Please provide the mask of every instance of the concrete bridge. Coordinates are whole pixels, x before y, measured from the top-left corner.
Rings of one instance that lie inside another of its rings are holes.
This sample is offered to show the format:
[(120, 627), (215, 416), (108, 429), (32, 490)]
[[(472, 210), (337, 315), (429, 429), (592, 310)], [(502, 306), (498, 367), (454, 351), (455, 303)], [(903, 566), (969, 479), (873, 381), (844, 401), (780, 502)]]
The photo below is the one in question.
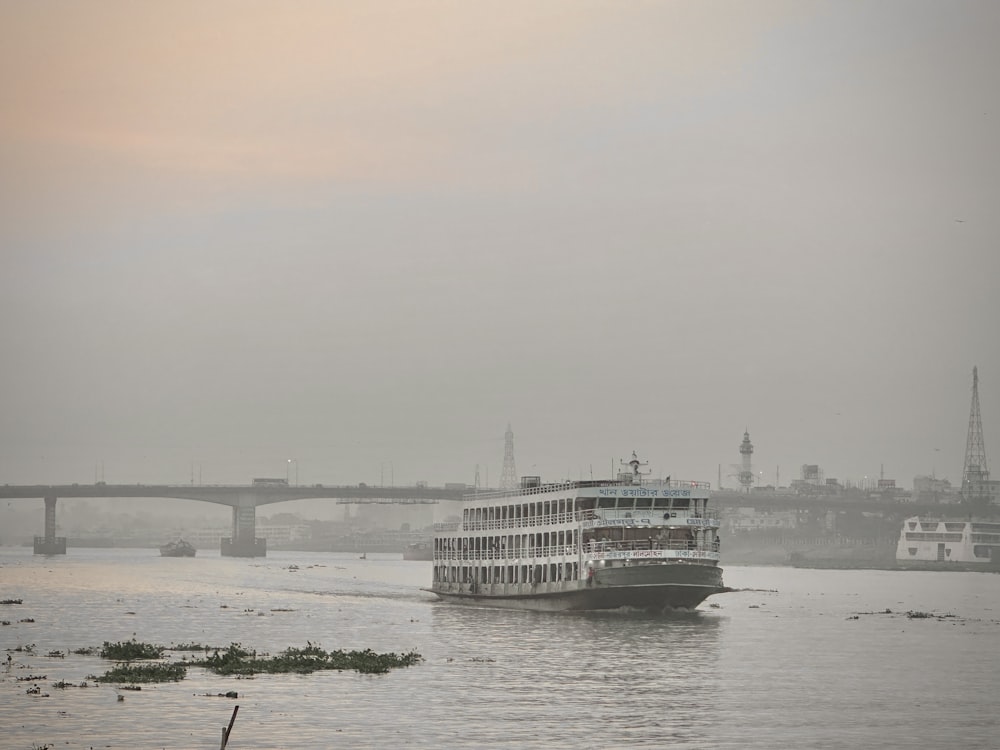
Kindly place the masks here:
[(225, 556), (262, 557), (266, 555), (266, 539), (256, 537), (256, 506), (303, 499), (337, 499), (339, 503), (373, 502), (403, 504), (436, 503), (442, 500), (459, 500), (467, 490), (463, 487), (434, 488), (430, 487), (373, 487), (365, 485), (339, 486), (291, 486), (275, 480), (268, 482), (256, 482), (251, 485), (123, 485), (95, 484), (0, 486), (0, 499), (41, 498), (45, 503), (44, 534), (34, 538), (34, 554), (66, 554), (66, 538), (56, 536), (56, 506), (58, 498), (171, 498), (195, 500), (231, 506), (232, 510), (232, 536), (221, 541), (221, 554)]
[[(256, 537), (256, 506), (302, 499), (334, 499), (340, 503), (419, 504), (461, 499), (469, 490), (460, 484), (443, 487), (375, 487), (362, 484), (343, 486), (290, 486), (282, 480), (258, 480), (252, 485), (112, 485), (101, 483), (89, 485), (60, 485), (0, 486), (0, 499), (42, 498), (45, 504), (44, 535), (34, 537), (35, 554), (66, 554), (66, 538), (56, 536), (56, 504), (58, 498), (110, 498), (119, 497), (178, 498), (227, 505), (232, 508), (232, 536), (221, 541), (221, 554), (225, 556), (261, 557), (266, 555), (266, 539)], [(740, 507), (751, 507), (759, 511), (797, 511), (803, 513), (857, 511), (874, 514), (894, 523), (913, 515), (945, 516), (959, 518), (970, 514), (970, 509), (962, 504), (917, 503), (867, 496), (807, 496), (783, 493), (715, 491), (712, 502), (721, 513)], [(1000, 513), (1000, 506), (990, 505), (975, 509), (977, 516), (994, 516)]]

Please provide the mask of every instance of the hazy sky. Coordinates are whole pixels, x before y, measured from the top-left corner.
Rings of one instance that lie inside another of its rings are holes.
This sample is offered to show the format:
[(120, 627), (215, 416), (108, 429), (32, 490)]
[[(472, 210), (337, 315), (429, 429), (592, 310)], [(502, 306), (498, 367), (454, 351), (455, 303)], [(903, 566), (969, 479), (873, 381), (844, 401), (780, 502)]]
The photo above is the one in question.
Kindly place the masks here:
[(513, 425), (518, 472), (552, 479), (609, 474), (613, 462), (636, 449), (656, 474), (712, 480), (731, 471), (746, 426), (756, 446), (755, 469), (786, 484), (808, 462), (843, 480), (884, 473), (908, 487), (919, 472), (961, 481), (973, 365), (978, 365), (987, 455), (1000, 475), (1000, 2), (893, 2), (511, 2), (73, 2), (9, 0), (0, 5), (0, 483), (93, 481), (100, 462), (107, 482), (189, 481), (240, 482), (298, 471), (301, 483), (456, 481), (497, 484), (507, 422)]

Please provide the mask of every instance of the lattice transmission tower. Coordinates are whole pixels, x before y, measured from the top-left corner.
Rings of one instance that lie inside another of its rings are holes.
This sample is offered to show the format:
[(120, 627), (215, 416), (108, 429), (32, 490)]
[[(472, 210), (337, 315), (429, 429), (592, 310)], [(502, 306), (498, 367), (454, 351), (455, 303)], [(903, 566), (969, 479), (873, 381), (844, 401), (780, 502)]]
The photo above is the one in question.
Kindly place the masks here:
[(505, 446), (503, 466), (499, 484), (499, 489), (516, 489), (518, 486), (518, 479), (515, 464), (513, 442), (514, 436), (509, 422), (507, 428), (505, 435)]
[(977, 367), (973, 367), (972, 399), (971, 404), (962, 485), (962, 496), (967, 501), (976, 498), (989, 497), (989, 473), (986, 460), (978, 392), (978, 376)]

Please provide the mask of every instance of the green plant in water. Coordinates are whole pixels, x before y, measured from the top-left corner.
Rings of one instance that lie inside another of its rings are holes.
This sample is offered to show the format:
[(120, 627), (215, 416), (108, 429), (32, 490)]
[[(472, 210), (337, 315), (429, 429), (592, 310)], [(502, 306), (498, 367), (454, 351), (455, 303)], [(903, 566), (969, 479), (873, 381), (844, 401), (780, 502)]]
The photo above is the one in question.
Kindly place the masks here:
[(380, 654), (368, 649), (361, 651), (347, 651), (339, 650), (328, 652), (308, 641), (305, 648), (290, 647), (276, 657), (257, 656), (256, 652), (249, 652), (239, 644), (232, 644), (226, 651), (217, 651), (206, 659), (190, 662), (190, 664), (203, 667), (219, 675), (250, 675), (262, 673), (294, 673), (305, 674), (323, 670), (351, 670), (372, 674), (383, 674), (394, 668), (412, 666), (423, 659), (416, 651), (403, 654), (388, 653)]
[(165, 647), (157, 645), (139, 642), (133, 639), (128, 641), (113, 643), (105, 641), (99, 654), (102, 658), (119, 661), (129, 661), (141, 659), (157, 659), (162, 657)]
[(219, 648), (192, 642), (188, 643), (173, 644), (169, 646), (169, 650), (174, 651), (204, 651), (217, 650)]
[(171, 664), (143, 664), (139, 665), (125, 664), (119, 664), (95, 680), (104, 683), (145, 683), (179, 681), (184, 679), (186, 675), (186, 666), (180, 663)]

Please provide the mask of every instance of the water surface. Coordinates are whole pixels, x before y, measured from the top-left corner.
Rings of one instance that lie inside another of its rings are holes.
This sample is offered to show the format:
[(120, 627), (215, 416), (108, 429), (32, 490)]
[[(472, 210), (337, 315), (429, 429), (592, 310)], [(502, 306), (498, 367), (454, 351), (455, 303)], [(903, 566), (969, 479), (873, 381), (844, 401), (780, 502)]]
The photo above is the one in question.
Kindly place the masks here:
[[(34, 655), (15, 651), (10, 669), (0, 668), (0, 747), (31, 749), (33, 744), (65, 748), (215, 748), (235, 704), (241, 706), (229, 748), (590, 748), (636, 746), (665, 748), (849, 748), (998, 747), (996, 704), (1000, 670), (1000, 574), (810, 570), (774, 567), (727, 567), (724, 581), (742, 591), (712, 597), (692, 613), (653, 616), (639, 613), (551, 614), (468, 608), (440, 603), (419, 588), (430, 583), (430, 562), (405, 562), (398, 556), (277, 552), (256, 560), (225, 558), (201, 551), (196, 558), (160, 558), (154, 550), (71, 550), (67, 557), (35, 557), (26, 549), (0, 548), (0, 599), (23, 598), (23, 604), (0, 606), (0, 650), (34, 645)], [(422, 653), (423, 663), (379, 676), (331, 672), (304, 676), (263, 675), (247, 680), (219, 677), (192, 668), (183, 682), (145, 686), (142, 691), (119, 694), (113, 686), (53, 690), (56, 679), (77, 683), (112, 666), (95, 656), (48, 658), (45, 654), (131, 638), (162, 644), (194, 642), (223, 646), (233, 642), (271, 653), (311, 641), (324, 647)], [(49, 677), (37, 683), (49, 697), (26, 694), (31, 684), (15, 680), (30, 674)], [(909, 619), (907, 611), (932, 613), (940, 617)], [(237, 701), (214, 696), (232, 689), (240, 693)]]

